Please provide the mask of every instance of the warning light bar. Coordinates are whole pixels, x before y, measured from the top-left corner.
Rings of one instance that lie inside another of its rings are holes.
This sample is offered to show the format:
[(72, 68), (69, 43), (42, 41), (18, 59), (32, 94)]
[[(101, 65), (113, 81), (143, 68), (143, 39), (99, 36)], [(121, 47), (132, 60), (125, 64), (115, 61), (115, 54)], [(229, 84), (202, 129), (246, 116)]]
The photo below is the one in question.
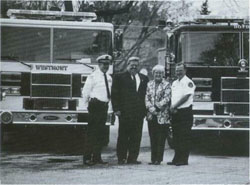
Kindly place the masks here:
[(201, 16), (197, 16), (195, 20), (198, 22), (202, 23), (206, 22), (217, 23), (235, 23), (244, 24), (249, 23), (249, 17), (244, 17), (228, 16), (217, 16), (203, 15), (199, 15)]
[(14, 19), (17, 18), (39, 19), (46, 20), (57, 20), (76, 21), (93, 21), (97, 19), (97, 17), (95, 13), (93, 12), (68, 12), (54, 11), (50, 11), (32, 10), (27, 10), (13, 9), (9, 9), (7, 12), (7, 16)]

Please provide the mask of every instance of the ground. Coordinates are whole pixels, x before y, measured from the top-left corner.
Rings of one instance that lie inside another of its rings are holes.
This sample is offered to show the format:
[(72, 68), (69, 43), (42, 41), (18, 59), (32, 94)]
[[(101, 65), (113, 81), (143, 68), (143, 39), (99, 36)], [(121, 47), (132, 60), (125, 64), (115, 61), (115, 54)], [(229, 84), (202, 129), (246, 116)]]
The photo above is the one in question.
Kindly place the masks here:
[(147, 165), (150, 160), (150, 151), (149, 140), (146, 125), (144, 127), (142, 142), (139, 159), (143, 163), (140, 165), (118, 165), (115, 150), (117, 135), (117, 124), (111, 128), (110, 141), (109, 145), (103, 150), (103, 159), (110, 163), (107, 165), (98, 165), (90, 167), (82, 165), (82, 155), (79, 153), (51, 151), (47, 152), (41, 151), (14, 150), (7, 147), (2, 147), (1, 158), (1, 183), (4, 184), (245, 184), (249, 183), (249, 159), (248, 154), (236, 152), (230, 153), (219, 150), (215, 146), (205, 149), (200, 147), (207, 145), (202, 145), (198, 146), (192, 150), (188, 166), (170, 166), (165, 163), (171, 160), (175, 152), (166, 145), (164, 160), (161, 165), (157, 166), (153, 165)]

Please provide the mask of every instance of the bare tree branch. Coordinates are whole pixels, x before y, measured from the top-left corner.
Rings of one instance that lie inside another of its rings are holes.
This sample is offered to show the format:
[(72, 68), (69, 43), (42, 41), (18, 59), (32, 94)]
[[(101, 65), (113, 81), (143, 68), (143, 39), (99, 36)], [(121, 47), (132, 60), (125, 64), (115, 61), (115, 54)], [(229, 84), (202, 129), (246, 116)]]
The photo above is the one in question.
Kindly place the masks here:
[[(133, 4), (133, 1), (129, 1), (129, 3), (125, 5), (125, 7), (118, 9), (115, 10), (113, 9), (97, 10), (94, 12), (98, 15), (96, 16), (113, 16), (117, 14), (121, 14), (128, 13)], [(108, 6), (108, 3), (107, 4)]]

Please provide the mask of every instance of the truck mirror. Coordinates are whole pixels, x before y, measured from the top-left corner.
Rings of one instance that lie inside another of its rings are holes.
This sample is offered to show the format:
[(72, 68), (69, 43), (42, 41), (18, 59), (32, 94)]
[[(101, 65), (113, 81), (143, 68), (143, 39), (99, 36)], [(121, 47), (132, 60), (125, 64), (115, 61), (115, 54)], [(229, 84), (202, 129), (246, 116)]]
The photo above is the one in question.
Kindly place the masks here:
[(115, 30), (115, 49), (118, 51), (122, 51), (123, 45), (123, 30), (122, 29), (119, 29)]

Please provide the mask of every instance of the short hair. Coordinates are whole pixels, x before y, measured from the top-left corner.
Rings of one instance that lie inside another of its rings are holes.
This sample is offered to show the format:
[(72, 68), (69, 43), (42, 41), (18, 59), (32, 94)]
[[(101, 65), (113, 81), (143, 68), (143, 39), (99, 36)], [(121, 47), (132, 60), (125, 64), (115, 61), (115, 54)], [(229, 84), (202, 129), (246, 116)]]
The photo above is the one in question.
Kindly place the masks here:
[(156, 71), (158, 71), (163, 72), (165, 75), (165, 67), (162, 65), (158, 64), (154, 66), (152, 70), (153, 75)]
[(133, 56), (129, 58), (127, 64), (129, 65), (131, 61), (135, 61), (139, 63), (140, 59), (139, 57)]
[(186, 65), (182, 62), (179, 63), (178, 64), (177, 62), (176, 67), (183, 66), (185, 71), (186, 69)]

